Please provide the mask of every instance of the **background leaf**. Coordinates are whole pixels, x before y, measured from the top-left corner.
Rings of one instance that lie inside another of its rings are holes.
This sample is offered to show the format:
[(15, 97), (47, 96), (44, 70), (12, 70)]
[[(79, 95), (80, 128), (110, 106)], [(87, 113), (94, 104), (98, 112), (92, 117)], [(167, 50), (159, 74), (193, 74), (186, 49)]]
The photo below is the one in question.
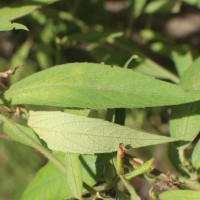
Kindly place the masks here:
[(4, 31), (15, 30), (19, 30), (20, 29), (28, 31), (28, 28), (27, 27), (23, 25), (18, 23), (14, 23), (7, 21), (1, 21), (0, 24), (0, 31)]
[(118, 147), (120, 143), (124, 143), (124, 145), (130, 145), (134, 148), (167, 142), (174, 141), (174, 139), (162, 136), (145, 133), (121, 126), (112, 123), (97, 119), (89, 118), (82, 116), (78, 116), (60, 112), (30, 112), (29, 120), (28, 123), (31, 128), (33, 128), (40, 137), (47, 142), (49, 148), (53, 150), (57, 150), (66, 152), (85, 154), (101, 153), (117, 151)]
[(200, 8), (200, 0), (182, 0), (182, 2), (186, 2), (184, 3), (190, 4), (199, 8)]
[(39, 8), (43, 5), (51, 3), (58, 1), (59, 0), (49, 0), (51, 1), (43, 0), (31, 0), (33, 1), (23, 2), (11, 4), (10, 5), (0, 9), (0, 21), (10, 21), (24, 16), (32, 12), (38, 8)]
[(177, 78), (173, 73), (172, 73), (164, 68), (158, 64), (154, 62), (150, 59), (144, 59), (143, 62), (133, 69), (144, 74), (155, 77), (160, 79), (164, 79), (171, 80), (171, 81), (176, 83), (179, 82), (178, 76)]
[(133, 71), (116, 67), (111, 67), (106, 65), (90, 63), (75, 63), (71, 64), (65, 64), (48, 69), (30, 76), (22, 80), (10, 87), (10, 89), (5, 92), (5, 97), (13, 104), (26, 104), (47, 105), (67, 107), (96, 108), (106, 108), (127, 107), (125, 108), (135, 107), (156, 106), (169, 105), (185, 103), (200, 99), (200, 93), (185, 91), (180, 87), (176, 85), (162, 81), (156, 80), (155, 79)]
[(10, 69), (15, 69), (13, 68), (19, 65), (23, 65), (15, 72), (15, 75), (10, 77), (10, 83), (12, 84), (27, 76), (28, 75), (32, 74), (32, 73), (36, 72), (36, 69), (28, 63), (28, 57), (30, 53), (32, 46), (32, 41), (29, 39), (21, 45), (13, 55), (11, 60), (10, 61)]

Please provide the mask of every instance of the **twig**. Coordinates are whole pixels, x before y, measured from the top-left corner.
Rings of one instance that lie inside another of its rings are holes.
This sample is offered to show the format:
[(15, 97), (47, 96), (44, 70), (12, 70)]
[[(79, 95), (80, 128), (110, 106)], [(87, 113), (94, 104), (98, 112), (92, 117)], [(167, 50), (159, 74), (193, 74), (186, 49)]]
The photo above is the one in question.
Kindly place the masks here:
[(13, 70), (9, 70), (2, 72), (0, 72), (0, 78), (4, 78), (4, 79), (8, 78), (12, 75), (15, 74), (16, 70), (20, 68), (22, 65), (19, 65), (15, 67), (14, 68)]

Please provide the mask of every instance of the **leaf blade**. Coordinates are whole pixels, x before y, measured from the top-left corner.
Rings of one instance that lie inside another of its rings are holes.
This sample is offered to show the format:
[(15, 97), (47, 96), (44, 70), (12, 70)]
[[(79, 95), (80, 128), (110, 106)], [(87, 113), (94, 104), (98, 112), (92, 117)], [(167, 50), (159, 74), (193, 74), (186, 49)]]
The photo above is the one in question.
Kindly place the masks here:
[(24, 16), (29, 14), (35, 10), (39, 8), (43, 5), (52, 3), (57, 1), (59, 0), (43, 1), (38, 0), (34, 0), (27, 2), (23, 2), (11, 4), (7, 6), (0, 9), (0, 21), (10, 21), (16, 19), (17, 19)]
[(111, 68), (110, 66), (106, 65), (90, 63), (74, 63), (72, 64), (66, 64), (50, 68), (34, 74), (20, 81), (9, 88), (5, 93), (5, 98), (11, 101), (12, 104), (26, 104), (43, 105), (67, 107), (90, 108), (98, 109), (124, 107), (124, 108), (141, 107), (148, 107), (179, 104), (196, 101), (200, 99), (200, 93), (186, 91), (177, 85), (154, 79), (153, 77), (149, 77), (131, 70), (115, 67)]
[[(200, 101), (196, 101), (198, 102), (188, 103), (190, 104), (179, 105), (172, 107), (172, 112), (170, 122), (170, 132), (171, 136), (180, 139), (188, 141), (192, 141), (196, 136), (199, 132), (200, 128), (199, 119), (200, 121)], [(200, 71), (200, 58), (198, 58), (185, 72), (181, 80), (181, 86), (186, 89), (189, 90), (196, 90), (197, 94), (200, 87), (199, 75)]]
[(0, 23), (0, 31), (4, 31), (17, 30), (21, 30), (19, 29), (29, 31), (27, 27), (19, 23), (13, 23), (9, 21), (3, 21), (1, 22)]
[(43, 139), (47, 142), (50, 149), (55, 150), (66, 152), (85, 154), (104, 153), (110, 152), (117, 151), (120, 142), (125, 144), (123, 145), (130, 145), (135, 148), (145, 146), (167, 142), (174, 141), (174, 139), (172, 138), (156, 135), (148, 134), (115, 124), (101, 120), (97, 119), (89, 118), (82, 116), (78, 116), (60, 112), (32, 112), (31, 110), (29, 117), (28, 123), (31, 128)]
[(68, 179), (69, 183), (71, 183), (69, 187), (73, 196), (79, 199), (81, 198), (82, 194), (83, 179), (82, 178), (81, 163), (80, 165), (79, 155), (77, 154), (73, 154), (67, 153), (66, 156), (65, 161), (68, 171), (69, 174)]

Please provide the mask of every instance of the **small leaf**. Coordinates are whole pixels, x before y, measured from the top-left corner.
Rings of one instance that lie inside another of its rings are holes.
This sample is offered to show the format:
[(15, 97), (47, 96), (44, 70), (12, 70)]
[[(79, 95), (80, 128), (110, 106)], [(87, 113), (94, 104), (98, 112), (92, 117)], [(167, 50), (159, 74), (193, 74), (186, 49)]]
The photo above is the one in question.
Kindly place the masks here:
[(172, 58), (175, 64), (176, 69), (180, 77), (184, 74), (184, 73), (189, 67), (193, 62), (193, 61), (192, 57), (191, 52), (187, 52), (186, 54), (182, 55), (178, 53), (175, 51), (173, 51), (172, 54)]
[(197, 58), (184, 74), (181, 79), (181, 84), (184, 88), (184, 89), (188, 90), (192, 90), (192, 89), (197, 91), (198, 93), (200, 89), (200, 78), (199, 80), (200, 72), (200, 56), (198, 59)]
[(176, 1), (172, 0), (165, 0), (159, 1), (155, 0), (157, 1), (152, 1), (148, 3), (145, 9), (145, 13), (151, 14), (157, 12), (171, 12), (176, 3)]
[(170, 135), (175, 138), (182, 140), (188, 141), (192, 141), (196, 136), (199, 132), (200, 128), (200, 122), (199, 124), (200, 118), (200, 102), (197, 102), (188, 104), (173, 106), (172, 109), (170, 121)]
[(0, 31), (4, 31), (15, 30), (20, 30), (20, 29), (28, 31), (28, 28), (27, 27), (23, 25), (18, 23), (14, 23), (7, 21), (0, 21)]
[[(15, 68), (14, 67), (14, 66), (18, 66), (20, 64), (27, 63), (28, 58), (32, 45), (32, 41), (30, 39), (25, 42), (19, 47), (18, 48), (12, 56), (12, 59), (8, 62), (10, 62), (11, 69)], [(34, 66), (23, 66), (19, 68), (20, 69), (16, 71), (15, 75), (10, 77), (10, 83), (12, 84), (29, 75), (35, 72), (36, 70)]]
[(181, 0), (181, 1), (191, 5), (193, 6), (197, 6), (195, 7), (200, 8), (200, 1), (198, 0)]
[(40, 137), (47, 142), (49, 149), (67, 152), (85, 154), (89, 154), (110, 152), (117, 151), (119, 144), (122, 143), (125, 145), (130, 145), (134, 148), (156, 144), (175, 141), (173, 140), (175, 139), (167, 137), (145, 133), (128, 128), (98, 119), (88, 118), (83, 116), (79, 116), (66, 113), (58, 112), (30, 112), (28, 123), (31, 128), (33, 128)]
[(192, 161), (193, 165), (196, 169), (200, 169), (200, 140), (199, 140), (196, 145), (193, 151), (192, 156)]
[(183, 190), (172, 190), (170, 191), (164, 192), (159, 196), (160, 198), (160, 200), (199, 200), (200, 196), (200, 191)]
[(16, 3), (12, 4), (9, 5), (0, 9), (0, 21), (10, 21), (24, 16), (28, 14), (29, 14), (35, 10), (39, 8), (43, 5), (52, 3), (59, 0), (49, 0), (51, 1), (44, 0), (36, 1), (32, 0), (32, 1)]
[(124, 69), (117, 67), (112, 67), (101, 64), (87, 63), (74, 63), (72, 64), (66, 64), (50, 68), (34, 74), (20, 81), (9, 88), (5, 93), (5, 98), (11, 101), (12, 104), (26, 104), (43, 105), (67, 107), (90, 108), (100, 109), (107, 108), (128, 108), (137, 107), (154, 106), (173, 105), (196, 101), (200, 99), (200, 94), (195, 91), (185, 91), (177, 85), (158, 80), (154, 78), (135, 72), (132, 70)]
[(82, 187), (83, 183), (82, 178), (82, 174), (80, 162), (78, 157), (80, 156), (77, 154), (73, 154), (67, 153), (66, 156), (65, 161), (67, 168), (68, 174), (67, 179), (68, 177), (68, 182), (70, 183), (69, 188), (73, 196), (79, 199), (81, 198), (82, 194)]
[[(173, 73), (172, 73), (161, 66), (155, 62), (150, 59), (146, 58), (137, 66), (133, 69), (141, 73), (151, 76), (161, 79), (171, 80), (171, 81), (176, 83), (179, 82), (178, 76), (177, 78)], [(148, 31), (150, 30), (145, 30)]]
[(153, 162), (154, 164), (155, 159), (151, 159), (147, 161), (143, 164), (137, 168), (130, 172), (124, 175), (124, 177), (128, 180), (129, 180), (136, 176), (142, 175), (142, 174), (150, 172), (152, 168)]

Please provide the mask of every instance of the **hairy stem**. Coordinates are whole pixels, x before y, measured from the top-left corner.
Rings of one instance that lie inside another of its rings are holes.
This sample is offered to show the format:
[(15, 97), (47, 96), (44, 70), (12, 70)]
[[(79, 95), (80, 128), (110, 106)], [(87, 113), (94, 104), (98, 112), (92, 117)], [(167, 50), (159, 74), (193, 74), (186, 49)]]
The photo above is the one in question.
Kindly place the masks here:
[(0, 114), (0, 119), (7, 127), (15, 132), (15, 134), (16, 134), (24, 140), (27, 144), (28, 145), (34, 148), (42, 154), (50, 161), (62, 171), (62, 172), (67, 173), (67, 169), (66, 168), (51, 152), (42, 146), (38, 143), (32, 138), (25, 133), (19, 128), (18, 128), (14, 122), (10, 120), (6, 117), (4, 115)]

